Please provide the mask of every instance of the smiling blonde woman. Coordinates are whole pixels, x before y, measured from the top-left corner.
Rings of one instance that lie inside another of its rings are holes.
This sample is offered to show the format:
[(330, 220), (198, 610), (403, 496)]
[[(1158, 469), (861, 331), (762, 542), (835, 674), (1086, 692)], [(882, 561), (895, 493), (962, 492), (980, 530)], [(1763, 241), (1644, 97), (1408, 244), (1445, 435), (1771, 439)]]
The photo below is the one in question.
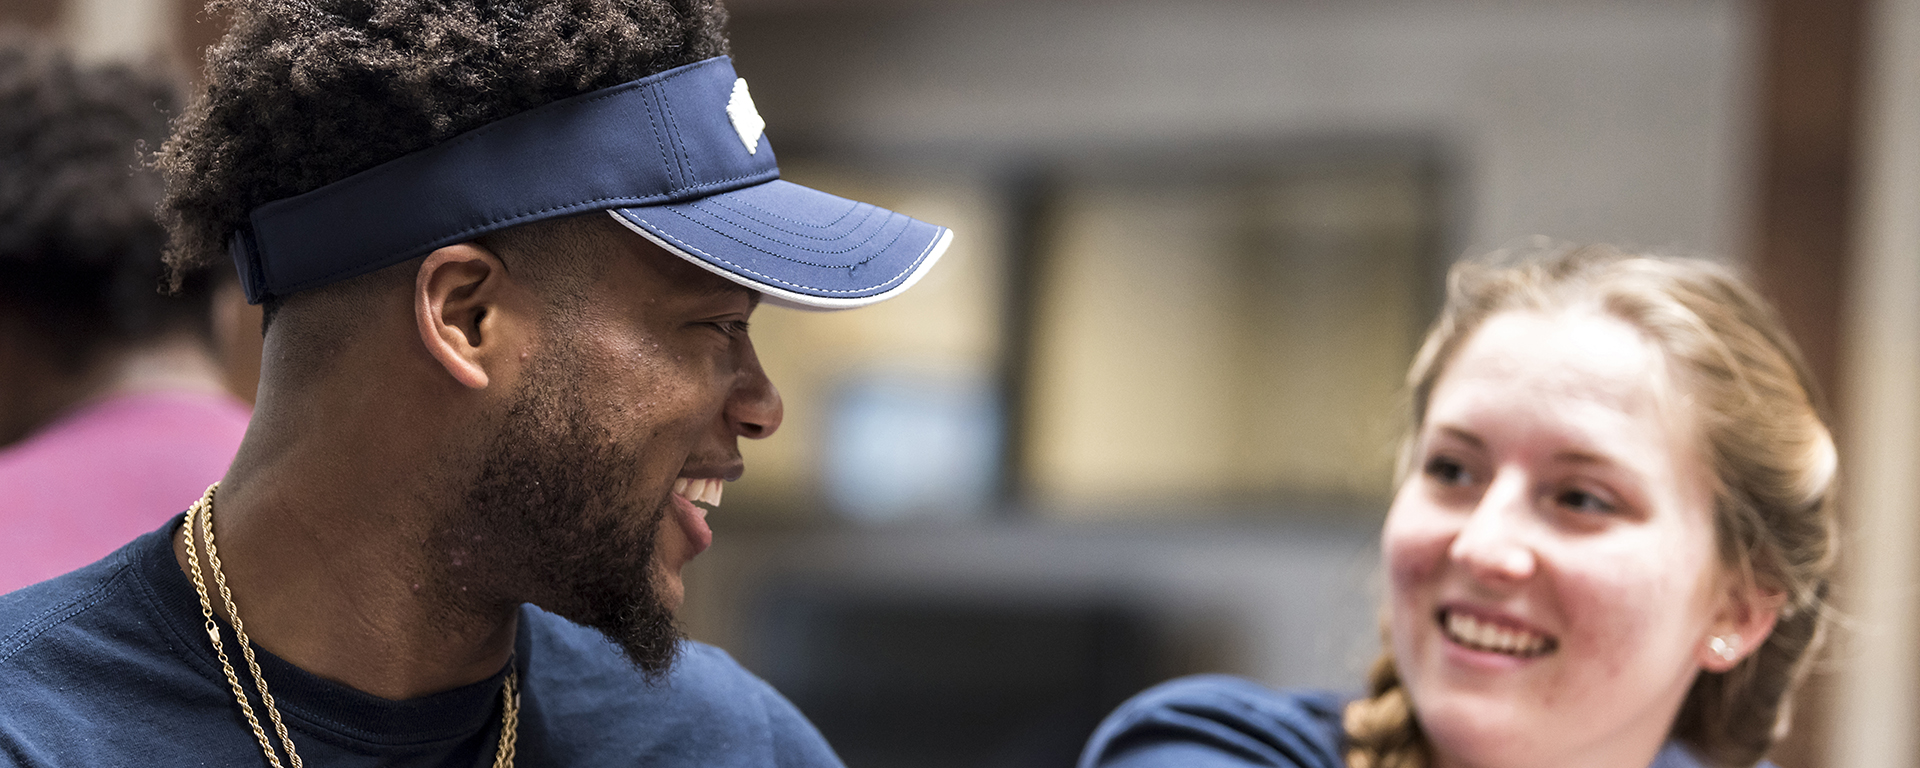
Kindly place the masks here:
[(1112, 714), (1089, 742), (1080, 766), (1312, 766), (1316, 768), (1755, 766), (1785, 729), (1789, 698), (1820, 641), (1835, 544), (1833, 441), (1817, 410), (1811, 376), (1771, 308), (1725, 268), (1703, 261), (1650, 259), (1592, 245), (1505, 252), (1457, 266), (1449, 276), (1449, 299), (1408, 374), (1412, 418), (1382, 544), (1388, 579), (1387, 648), (1375, 664), (1365, 697), (1351, 701), (1323, 692), (1272, 690), (1222, 675), (1178, 680), (1143, 693)]

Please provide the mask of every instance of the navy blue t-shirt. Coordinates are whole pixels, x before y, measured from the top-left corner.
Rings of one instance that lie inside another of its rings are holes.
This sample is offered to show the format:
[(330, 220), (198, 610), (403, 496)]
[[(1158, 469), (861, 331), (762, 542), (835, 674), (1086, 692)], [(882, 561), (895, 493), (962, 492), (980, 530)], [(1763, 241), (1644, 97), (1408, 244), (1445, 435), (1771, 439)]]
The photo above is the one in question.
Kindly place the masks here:
[[(96, 563), (57, 578), (0, 597), (0, 766), (246, 766), (266, 763), (260, 747), (241, 714), (207, 638), (196, 592), (174, 559), (170, 535), (181, 523), (179, 518)], [(522, 694), (516, 760), (522, 766), (715, 766), (733, 768), (842, 766), (818, 732), (786, 699), (718, 649), (689, 641), (665, 681), (651, 684), (600, 634), (530, 606), (522, 608), (516, 647)], [(385, 700), (314, 676), (255, 647), (259, 662), (303, 762), (315, 766), (490, 766), (499, 734), (504, 673), (465, 687), (406, 701)], [(272, 729), (229, 634), (227, 648), (263, 726)]]
[[(1345, 768), (1343, 710), (1350, 698), (1324, 691), (1274, 690), (1245, 679), (1223, 675), (1203, 675), (1174, 680), (1149, 689), (1121, 705), (1100, 724), (1081, 756), (1078, 768)], [(1648, 768), (1704, 768), (1702, 764), (1678, 742), (1669, 741)], [(1763, 763), (1757, 768), (1773, 768), (1772, 763)]]

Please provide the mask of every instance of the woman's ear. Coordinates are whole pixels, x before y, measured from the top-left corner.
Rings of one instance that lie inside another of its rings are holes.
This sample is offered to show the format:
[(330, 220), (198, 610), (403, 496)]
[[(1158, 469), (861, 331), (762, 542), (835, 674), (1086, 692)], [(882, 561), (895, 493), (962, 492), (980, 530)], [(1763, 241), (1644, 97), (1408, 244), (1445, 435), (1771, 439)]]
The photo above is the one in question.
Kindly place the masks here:
[(1706, 637), (1701, 640), (1696, 655), (1700, 668), (1710, 672), (1721, 673), (1732, 669), (1748, 656), (1760, 648), (1770, 634), (1786, 601), (1786, 594), (1780, 590), (1763, 588), (1750, 578), (1735, 577), (1726, 588), (1720, 607)]
[(459, 384), (472, 389), (484, 389), (499, 372), (493, 368), (517, 359), (520, 314), (524, 289), (515, 283), (496, 254), (478, 243), (466, 242), (440, 248), (427, 255), (417, 270), (413, 301), (419, 337), (429, 353)]

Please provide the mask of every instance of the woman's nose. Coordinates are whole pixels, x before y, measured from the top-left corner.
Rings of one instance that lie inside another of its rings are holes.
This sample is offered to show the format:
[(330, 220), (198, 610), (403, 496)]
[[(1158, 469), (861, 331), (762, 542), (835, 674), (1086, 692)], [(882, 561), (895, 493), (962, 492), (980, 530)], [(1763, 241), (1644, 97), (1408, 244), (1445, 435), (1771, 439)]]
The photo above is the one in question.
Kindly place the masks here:
[(1525, 534), (1532, 516), (1524, 477), (1509, 475), (1497, 478), (1469, 514), (1468, 518), (1449, 548), (1449, 557), (1477, 579), (1488, 584), (1500, 584), (1522, 581), (1532, 576), (1536, 566), (1536, 558)]

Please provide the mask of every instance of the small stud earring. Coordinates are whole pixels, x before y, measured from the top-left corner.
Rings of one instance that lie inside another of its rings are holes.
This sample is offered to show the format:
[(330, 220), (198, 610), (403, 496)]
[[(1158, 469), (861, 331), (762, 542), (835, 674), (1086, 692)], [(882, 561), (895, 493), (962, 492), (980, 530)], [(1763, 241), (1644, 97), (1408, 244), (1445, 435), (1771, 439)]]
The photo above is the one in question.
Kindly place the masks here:
[(1734, 634), (1726, 637), (1714, 636), (1709, 639), (1709, 649), (1723, 660), (1729, 662), (1735, 662), (1738, 658), (1738, 645), (1741, 639), (1739, 635)]

